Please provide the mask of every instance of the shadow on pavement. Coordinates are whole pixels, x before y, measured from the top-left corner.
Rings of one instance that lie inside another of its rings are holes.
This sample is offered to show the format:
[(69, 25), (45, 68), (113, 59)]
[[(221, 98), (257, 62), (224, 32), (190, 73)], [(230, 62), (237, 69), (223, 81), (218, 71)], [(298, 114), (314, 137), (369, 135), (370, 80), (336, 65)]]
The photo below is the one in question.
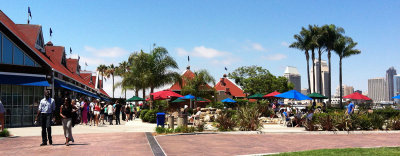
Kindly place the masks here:
[[(90, 145), (86, 143), (80, 143), (82, 144), (77, 143), (79, 144), (71, 143), (70, 142), (70, 146), (75, 146), (75, 145), (79, 146)], [(65, 144), (64, 144), (51, 144), (54, 146), (62, 146), (60, 145), (65, 146)]]

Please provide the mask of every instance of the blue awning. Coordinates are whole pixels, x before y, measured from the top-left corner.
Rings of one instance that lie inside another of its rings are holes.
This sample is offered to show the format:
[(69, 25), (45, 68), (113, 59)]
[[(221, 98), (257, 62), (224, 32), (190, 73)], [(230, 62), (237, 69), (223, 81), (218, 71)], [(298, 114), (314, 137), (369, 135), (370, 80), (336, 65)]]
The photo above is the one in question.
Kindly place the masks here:
[(73, 91), (84, 94), (85, 95), (96, 98), (100, 99), (100, 97), (94, 94), (79, 88), (65, 83), (61, 81), (57, 80), (55, 80), (55, 87), (60, 87)]
[(0, 84), (7, 84), (18, 85), (35, 86), (50, 86), (45, 77), (32, 76), (22, 75), (10, 75), (1, 73), (0, 76)]

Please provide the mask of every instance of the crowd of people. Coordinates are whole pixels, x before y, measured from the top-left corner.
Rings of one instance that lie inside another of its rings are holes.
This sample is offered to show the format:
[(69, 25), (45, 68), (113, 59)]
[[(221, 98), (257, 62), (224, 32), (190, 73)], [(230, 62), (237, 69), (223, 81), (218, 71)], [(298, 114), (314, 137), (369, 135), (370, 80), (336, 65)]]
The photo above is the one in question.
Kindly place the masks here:
[[(89, 100), (89, 98), (82, 97), (79, 99), (75, 99), (65, 98), (60, 108), (59, 114), (61, 118), (61, 122), (63, 127), (65, 139), (65, 145), (68, 146), (70, 142), (74, 142), (74, 139), (72, 135), (72, 128), (76, 124), (95, 126), (106, 125), (106, 121), (112, 126), (115, 119), (115, 125), (121, 125), (120, 116), (124, 121), (135, 120), (139, 116), (141, 107), (139, 105), (131, 104), (121, 104), (118, 99), (114, 103), (102, 101), (99, 99), (93, 99)], [(45, 91), (45, 96), (40, 102), (36, 118), (35, 119), (35, 124), (37, 124), (39, 116), (41, 120), (42, 136), (42, 142), (41, 146), (47, 145), (47, 140), (50, 145), (52, 145), (51, 127), (55, 120), (55, 111), (56, 107), (54, 99), (50, 97), (50, 91)], [(2, 110), (0, 106), (0, 111)]]

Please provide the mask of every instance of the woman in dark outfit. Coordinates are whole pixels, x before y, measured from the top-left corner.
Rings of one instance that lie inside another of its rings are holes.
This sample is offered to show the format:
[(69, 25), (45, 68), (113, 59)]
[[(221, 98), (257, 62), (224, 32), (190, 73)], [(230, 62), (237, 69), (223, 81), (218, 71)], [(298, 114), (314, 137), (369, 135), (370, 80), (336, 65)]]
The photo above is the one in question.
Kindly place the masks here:
[(75, 142), (74, 141), (72, 134), (72, 119), (73, 113), (77, 113), (76, 112), (78, 108), (77, 108), (71, 104), (71, 101), (67, 98), (64, 99), (64, 103), (60, 108), (60, 115), (62, 118), (62, 122), (64, 133), (65, 139), (66, 137), (66, 143), (65, 141), (66, 146), (69, 146), (69, 141)]

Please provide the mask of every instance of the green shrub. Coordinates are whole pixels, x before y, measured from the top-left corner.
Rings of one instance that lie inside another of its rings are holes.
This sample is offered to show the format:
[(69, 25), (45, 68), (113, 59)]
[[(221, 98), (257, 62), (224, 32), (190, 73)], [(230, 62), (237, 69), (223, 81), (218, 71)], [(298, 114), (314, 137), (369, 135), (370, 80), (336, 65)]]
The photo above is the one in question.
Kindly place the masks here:
[(0, 137), (9, 137), (10, 135), (9, 131), (7, 130), (9, 129), (4, 129), (4, 130), (0, 132)]
[(235, 112), (236, 111), (228, 110), (223, 110), (218, 116), (215, 121), (217, 122), (217, 126), (216, 127), (221, 131), (227, 131), (234, 130), (232, 129), (236, 126), (236, 122), (234, 118)]
[(145, 122), (156, 123), (157, 121), (157, 117), (156, 115), (159, 111), (155, 109), (151, 110), (150, 110), (145, 114), (144, 119), (145, 120), (147, 121)]
[(259, 118), (261, 115), (257, 107), (245, 108), (247, 107), (240, 107), (237, 113), (237, 117), (239, 129), (243, 131), (253, 131), (258, 130), (263, 127), (263, 126)]
[(182, 127), (182, 132), (185, 133), (193, 133), (195, 131), (195, 127), (191, 127), (186, 126)]
[(371, 120), (370, 119), (368, 115), (366, 114), (353, 114), (351, 117), (352, 123), (353, 124), (351, 124), (353, 128), (351, 129), (354, 130), (358, 130), (356, 129), (365, 130), (370, 130), (372, 126)]
[(206, 108), (210, 107), (214, 108), (223, 109), (224, 107), (224, 103), (220, 102), (216, 102), (216, 103), (213, 102), (205, 107), (208, 107)]
[(381, 116), (381, 115), (374, 113), (369, 115), (368, 115), (370, 119), (371, 125), (373, 129), (378, 129), (382, 130), (383, 128), (384, 123), (385, 125), (385, 121), (384, 117)]
[(320, 113), (318, 120), (322, 128), (322, 130), (326, 131), (330, 131), (334, 130), (334, 123), (332, 117), (332, 115), (327, 113)]
[(155, 129), (157, 134), (159, 134), (166, 133), (166, 129), (163, 127), (156, 127), (156, 129)]
[(388, 119), (399, 116), (400, 114), (400, 110), (398, 110), (391, 108), (384, 108), (386, 109), (374, 110), (374, 113), (372, 114), (377, 114), (381, 115), (384, 119)]
[(141, 109), (140, 115), (140, 119), (144, 120), (142, 121), (144, 122), (148, 122), (146, 121), (145, 121), (144, 117), (149, 110), (147, 109), (143, 109), (142, 111)]
[(166, 134), (170, 133), (174, 133), (174, 129), (170, 128), (166, 128), (165, 133), (168, 133)]
[(203, 122), (199, 122), (201, 123), (197, 124), (196, 130), (200, 132), (203, 132), (204, 130), (205, 124)]
[(183, 127), (179, 126), (175, 128), (174, 132), (177, 133), (181, 133), (182, 132), (182, 128)]
[(400, 130), (400, 116), (396, 117), (395, 117), (389, 120), (388, 127), (389, 129), (394, 130)]

